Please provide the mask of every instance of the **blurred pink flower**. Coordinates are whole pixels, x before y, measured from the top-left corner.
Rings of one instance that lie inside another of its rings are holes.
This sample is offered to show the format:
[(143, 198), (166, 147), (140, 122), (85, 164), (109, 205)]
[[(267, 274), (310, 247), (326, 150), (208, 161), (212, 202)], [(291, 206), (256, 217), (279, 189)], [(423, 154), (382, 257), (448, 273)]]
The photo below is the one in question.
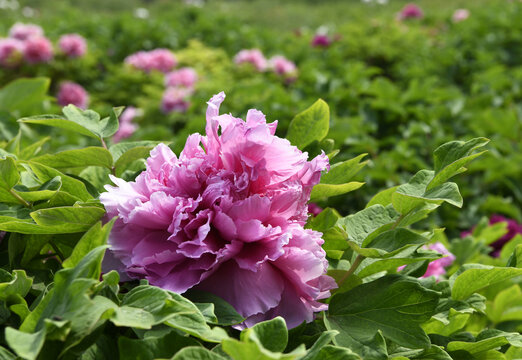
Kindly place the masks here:
[(188, 108), (190, 106), (190, 102), (188, 101), (188, 97), (190, 94), (190, 90), (182, 88), (169, 87), (164, 91), (161, 103), (161, 111), (166, 114), (173, 112), (185, 112)]
[(53, 57), (53, 48), (51, 42), (47, 38), (39, 36), (34, 36), (27, 39), (24, 43), (24, 58), (28, 63), (33, 64), (39, 63), (46, 62), (50, 61)]
[(262, 52), (258, 49), (245, 49), (238, 52), (234, 58), (234, 62), (239, 65), (240, 64), (249, 63), (253, 65), (258, 71), (262, 71), (266, 70), (267, 66), (267, 61)]
[(421, 8), (415, 4), (411, 3), (405, 5), (398, 15), (398, 19), (400, 20), (411, 19), (420, 19), (424, 17), (424, 14)]
[(328, 168), (328, 159), (324, 153), (307, 162), (308, 156), (286, 140), (275, 136), (277, 122), (267, 124), (265, 116), (258, 110), (249, 110), (245, 121), (230, 115), (219, 115), (219, 107), (226, 96), (222, 92), (208, 101), (206, 135), (190, 134), (179, 158), (165, 145), (161, 144), (152, 150), (146, 169), (133, 183), (110, 176), (116, 186), (106, 186), (107, 192), (99, 196), (110, 217), (118, 216), (109, 240), (112, 259), (106, 263), (121, 261), (119, 270), (134, 278), (145, 278), (152, 284), (181, 294), (191, 288), (212, 292), (228, 301), (246, 319), (242, 326), (248, 326), (278, 316), (283, 316), (290, 328), (313, 319), (314, 312), (326, 310), (327, 305), (317, 301), (329, 296), (329, 291), (336, 286), (333, 279), (325, 275), (328, 266), (320, 233), (303, 229), (307, 219), (307, 205), (312, 187), (319, 182), (322, 171)]
[(278, 74), (279, 75), (296, 75), (297, 71), (297, 67), (296, 67), (295, 63), (280, 55), (276, 55), (271, 58), (269, 62), (269, 67), (274, 70), (274, 72)]
[(35, 36), (39, 37), (43, 37), (44, 33), (43, 29), (39, 26), (34, 24), (15, 23), (9, 30), (9, 37), (24, 41), (30, 38)]
[(67, 34), (60, 37), (59, 42), (59, 47), (62, 52), (66, 55), (71, 58), (76, 58), (84, 56), (87, 50), (87, 44), (85, 38), (78, 34)]
[(460, 22), (465, 20), (469, 18), (470, 14), (469, 10), (465, 9), (457, 9), (453, 14), (452, 19), (454, 23)]
[(166, 74), (165, 77), (165, 83), (167, 87), (183, 87), (192, 89), (197, 81), (198, 77), (196, 72), (193, 68), (185, 67), (180, 69)]
[(64, 106), (71, 104), (83, 109), (87, 107), (89, 100), (88, 94), (82, 86), (76, 83), (72, 82), (63, 82), (60, 86), (59, 91), (57, 97), (57, 101), (59, 105)]
[(23, 59), (23, 48), (24, 50), (23, 42), (19, 40), (11, 38), (4, 38), (0, 40), (0, 66), (7, 67), (14, 67), (20, 64)]
[(129, 105), (122, 113), (119, 118), (119, 126), (118, 130), (114, 135), (112, 139), (113, 143), (117, 143), (123, 139), (130, 137), (137, 129), (137, 125), (133, 123), (134, 118), (143, 115), (143, 111), (140, 109), (130, 106)]
[(177, 61), (175, 56), (170, 50), (166, 49), (159, 48), (149, 51), (140, 51), (130, 55), (125, 58), (124, 62), (134, 67), (143, 71), (148, 72), (155, 70), (160, 71), (165, 73), (170, 71), (177, 65)]
[(324, 34), (315, 34), (313, 38), (311, 44), (312, 46), (317, 47), (328, 47), (331, 45), (332, 41), (328, 35)]
[[(493, 249), (490, 255), (494, 257), (499, 257), (501, 250), (505, 244), (514, 238), (518, 234), (522, 234), (522, 224), (520, 224), (516, 221), (497, 214), (493, 214), (489, 220), (489, 226), (501, 222), (505, 222), (507, 226), (507, 233), (499, 239), (492, 243), (488, 245), (493, 248)], [(460, 236), (463, 238), (467, 236), (472, 235), (474, 227), (470, 230), (461, 232)]]

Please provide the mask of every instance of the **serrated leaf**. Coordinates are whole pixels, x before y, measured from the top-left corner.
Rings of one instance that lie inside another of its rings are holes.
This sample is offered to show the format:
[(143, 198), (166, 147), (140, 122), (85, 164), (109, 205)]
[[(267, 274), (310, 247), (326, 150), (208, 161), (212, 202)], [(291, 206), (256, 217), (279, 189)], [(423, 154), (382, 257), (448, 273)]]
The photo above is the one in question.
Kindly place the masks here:
[(340, 332), (338, 339), (348, 335), (357, 340), (369, 341), (376, 335), (379, 330), (388, 338), (400, 345), (412, 348), (427, 348), (430, 344), (429, 339), (420, 326), (421, 323), (429, 319), (434, 311), (440, 295), (436, 292), (423, 287), (415, 280), (397, 275), (388, 275), (369, 283), (363, 284), (347, 292), (335, 295), (331, 298), (326, 323), (329, 330), (333, 329)]
[(326, 137), (329, 127), (330, 114), (328, 104), (319, 98), (311, 107), (296, 115), (290, 123), (286, 138), (294, 145), (301, 149), (302, 149), (316, 140), (319, 141)]

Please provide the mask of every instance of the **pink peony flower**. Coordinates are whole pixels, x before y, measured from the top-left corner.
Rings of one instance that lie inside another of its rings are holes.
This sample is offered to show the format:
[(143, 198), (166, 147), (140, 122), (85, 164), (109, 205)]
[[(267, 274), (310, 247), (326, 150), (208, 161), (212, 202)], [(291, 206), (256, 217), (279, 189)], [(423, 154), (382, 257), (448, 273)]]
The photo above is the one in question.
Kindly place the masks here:
[(171, 87), (166, 89), (163, 95), (161, 103), (161, 111), (166, 114), (173, 112), (185, 112), (191, 104), (187, 99), (190, 94), (190, 90), (182, 88), (177, 88)]
[(87, 107), (89, 100), (88, 94), (82, 86), (76, 83), (72, 82), (63, 82), (60, 86), (59, 91), (57, 97), (57, 101), (59, 105), (64, 106), (71, 104), (83, 109)]
[(267, 61), (262, 52), (258, 49), (245, 49), (238, 52), (234, 58), (234, 62), (239, 65), (240, 64), (249, 63), (253, 65), (258, 71), (265, 71), (267, 67)]
[(76, 58), (84, 56), (87, 50), (87, 44), (85, 38), (78, 34), (67, 34), (60, 37), (59, 42), (59, 47), (62, 52), (67, 56), (71, 58)]
[(465, 9), (458, 9), (453, 13), (452, 20), (455, 23), (463, 21), (469, 18), (470, 14), (469, 10)]
[(9, 30), (9, 37), (23, 41), (35, 36), (38, 37), (43, 37), (44, 33), (43, 29), (39, 26), (34, 24), (15, 23)]
[(297, 68), (295, 64), (291, 61), (280, 55), (277, 55), (272, 57), (269, 62), (270, 66), (270, 68), (274, 70), (278, 75), (295, 75), (297, 72)]
[(188, 67), (185, 67), (178, 70), (166, 74), (165, 79), (165, 83), (167, 87), (178, 87), (193, 88), (198, 78), (196, 71), (192, 68)]
[(118, 142), (125, 138), (129, 137), (136, 131), (137, 127), (133, 122), (134, 117), (142, 116), (143, 112), (142, 110), (131, 106), (126, 108), (120, 116), (119, 121), (119, 126), (118, 130), (114, 135), (112, 139), (114, 144)]
[(332, 41), (328, 35), (324, 34), (316, 34), (312, 40), (311, 45), (315, 47), (328, 47), (331, 45)]
[(23, 59), (23, 51), (24, 49), (23, 42), (19, 40), (10, 38), (0, 39), (0, 66), (7, 67), (14, 67), (20, 64)]
[(451, 265), (455, 261), (455, 256), (448, 251), (442, 243), (436, 241), (436, 243), (428, 245), (428, 249), (439, 252), (443, 255), (447, 255), (445, 257), (435, 260), (429, 263), (428, 267), (425, 274), (421, 277), (427, 277), (434, 276), (438, 278), (446, 273), (445, 268)]
[(53, 48), (51, 42), (47, 38), (39, 36), (34, 36), (27, 39), (24, 43), (24, 58), (28, 63), (33, 64), (39, 63), (46, 62), (50, 61), (53, 57)]
[(163, 72), (167, 72), (171, 70), (177, 65), (177, 61), (174, 55), (171, 51), (167, 49), (163, 49), (159, 48), (151, 51), (140, 51), (129, 56), (124, 60), (124, 62), (134, 67), (143, 71), (148, 72), (155, 70)]
[(405, 5), (398, 15), (398, 19), (400, 20), (411, 19), (420, 19), (424, 17), (424, 14), (421, 8), (415, 4), (411, 3), (406, 5)]
[[(493, 214), (489, 220), (489, 225), (492, 225), (496, 223), (503, 222), (507, 223), (507, 228), (508, 232), (498, 240), (488, 245), (493, 248), (493, 249), (490, 255), (494, 257), (499, 257), (501, 250), (505, 244), (514, 238), (518, 234), (522, 234), (522, 224), (520, 224), (516, 221), (497, 214)], [(474, 227), (473, 229), (461, 232), (460, 236), (463, 238), (467, 236), (472, 235)]]
[(329, 296), (329, 291), (336, 286), (333, 279), (325, 275), (328, 266), (320, 233), (303, 229), (307, 219), (307, 203), (313, 186), (319, 182), (322, 171), (329, 167), (328, 159), (324, 153), (307, 162), (308, 156), (286, 140), (275, 136), (277, 122), (267, 124), (265, 117), (259, 110), (249, 110), (245, 121), (230, 115), (219, 115), (219, 107), (226, 96), (222, 92), (208, 101), (206, 135), (190, 134), (179, 158), (165, 145), (161, 144), (151, 151), (146, 170), (132, 183), (110, 176), (116, 186), (106, 186), (107, 191), (99, 196), (110, 217), (118, 216), (109, 240), (112, 257), (107, 263), (121, 262), (121, 269), (132, 278), (145, 278), (152, 284), (181, 294), (191, 288), (211, 292), (228, 301), (246, 320), (242, 326), (251, 326), (256, 323), (279, 315), (285, 318), (289, 327), (294, 327), (305, 321), (312, 321), (314, 312), (326, 310), (327, 305), (317, 301)]

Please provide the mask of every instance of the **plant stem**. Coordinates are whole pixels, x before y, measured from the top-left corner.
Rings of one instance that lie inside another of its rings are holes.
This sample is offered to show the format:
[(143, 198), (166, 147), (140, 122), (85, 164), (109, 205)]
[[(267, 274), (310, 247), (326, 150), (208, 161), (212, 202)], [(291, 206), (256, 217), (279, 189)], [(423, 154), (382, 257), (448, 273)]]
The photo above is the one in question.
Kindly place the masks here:
[(20, 203), (27, 207), (31, 207), (31, 204), (25, 200), (12, 189), (10, 189), (9, 192), (13, 197), (17, 199)]
[(360, 254), (359, 253), (349, 269), (344, 276), (343, 276), (338, 285), (339, 285), (340, 288), (344, 282), (352, 275), (361, 263), (365, 258), (366, 257)]
[(56, 254), (62, 262), (66, 259), (65, 258), (63, 254), (56, 244), (55, 244), (53, 240), (50, 240), (49, 243), (54, 250), (55, 250)]

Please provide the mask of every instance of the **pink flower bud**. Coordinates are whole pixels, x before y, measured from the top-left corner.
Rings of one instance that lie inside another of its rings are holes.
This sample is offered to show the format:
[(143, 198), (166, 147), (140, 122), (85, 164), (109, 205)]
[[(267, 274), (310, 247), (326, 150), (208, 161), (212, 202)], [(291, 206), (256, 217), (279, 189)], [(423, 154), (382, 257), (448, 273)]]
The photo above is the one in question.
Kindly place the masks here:
[(34, 36), (43, 37), (44, 33), (42, 28), (40, 26), (33, 24), (16, 23), (9, 29), (9, 37), (23, 41), (24, 41)]
[(76, 83), (72, 82), (63, 82), (60, 86), (59, 91), (57, 97), (57, 101), (59, 105), (64, 106), (71, 104), (83, 109), (87, 107), (89, 100), (88, 94), (82, 86)]
[(67, 56), (71, 58), (76, 58), (84, 56), (87, 50), (87, 44), (85, 39), (81, 35), (75, 34), (67, 34), (62, 36), (59, 40), (59, 47), (62, 52)]
[(24, 43), (24, 58), (28, 63), (33, 64), (46, 62), (50, 61), (53, 57), (53, 48), (51, 42), (47, 38), (39, 36), (34, 36), (27, 39)]
[(22, 62), (23, 58), (23, 54), (24, 46), (22, 41), (12, 38), (5, 38), (0, 40), (0, 66), (7, 67), (7, 68), (14, 67), (18, 65)]
[(258, 71), (265, 71), (267, 67), (267, 61), (262, 52), (258, 49), (244, 49), (239, 52), (234, 58), (234, 62), (239, 65), (240, 64), (249, 63), (253, 65)]

